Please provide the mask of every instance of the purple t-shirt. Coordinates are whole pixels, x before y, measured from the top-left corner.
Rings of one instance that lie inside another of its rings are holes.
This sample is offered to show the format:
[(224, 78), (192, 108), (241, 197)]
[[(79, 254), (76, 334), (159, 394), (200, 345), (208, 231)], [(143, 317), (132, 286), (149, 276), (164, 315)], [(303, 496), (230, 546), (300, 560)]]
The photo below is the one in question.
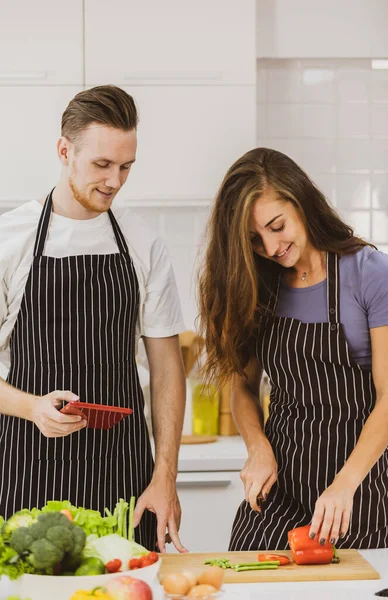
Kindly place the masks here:
[[(342, 256), (339, 262), (340, 268), (340, 320), (343, 325), (351, 356), (362, 368), (371, 369), (372, 360), (371, 351), (370, 328), (388, 325), (388, 255), (366, 246), (354, 254)], [(281, 282), (278, 303), (276, 312), (277, 316), (291, 317), (306, 323), (328, 322), (327, 291), (327, 280), (307, 288), (293, 288)]]

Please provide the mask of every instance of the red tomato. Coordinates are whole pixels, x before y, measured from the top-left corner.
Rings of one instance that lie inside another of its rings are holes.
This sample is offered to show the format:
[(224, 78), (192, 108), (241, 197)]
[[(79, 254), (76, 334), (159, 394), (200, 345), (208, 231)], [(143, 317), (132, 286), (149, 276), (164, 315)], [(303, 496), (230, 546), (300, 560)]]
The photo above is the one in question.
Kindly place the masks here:
[(122, 565), (122, 561), (119, 559), (114, 559), (110, 561), (105, 565), (106, 570), (110, 573), (114, 573), (119, 571)]
[(136, 569), (141, 567), (141, 560), (138, 558), (133, 558), (131, 559), (130, 560), (128, 564), (129, 568), (130, 569)]
[(151, 552), (147, 555), (147, 559), (152, 562), (151, 563), (151, 564), (157, 562), (159, 558), (159, 556), (157, 552)]

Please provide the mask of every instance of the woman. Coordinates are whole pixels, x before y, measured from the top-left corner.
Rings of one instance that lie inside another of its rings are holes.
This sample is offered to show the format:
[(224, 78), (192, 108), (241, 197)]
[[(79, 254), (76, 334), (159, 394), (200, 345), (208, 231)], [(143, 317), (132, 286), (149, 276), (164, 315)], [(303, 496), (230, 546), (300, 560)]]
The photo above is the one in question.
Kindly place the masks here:
[[(232, 413), (248, 450), (248, 457), (241, 474), (245, 489), (245, 499), (238, 509), (231, 535), (230, 550), (286, 549), (288, 530), (311, 523), (310, 537), (318, 536), (321, 543), (328, 539), (339, 547), (372, 548), (388, 546), (388, 352), (388, 257), (360, 238), (340, 218), (305, 173), (288, 157), (274, 150), (259, 148), (245, 154), (229, 169), (219, 190), (209, 227), (209, 243), (200, 279), (200, 320), (206, 342), (207, 360), (204, 369), (207, 378), (233, 378)], [(264, 430), (261, 425), (257, 397), (263, 368), (271, 380), (270, 413)]]

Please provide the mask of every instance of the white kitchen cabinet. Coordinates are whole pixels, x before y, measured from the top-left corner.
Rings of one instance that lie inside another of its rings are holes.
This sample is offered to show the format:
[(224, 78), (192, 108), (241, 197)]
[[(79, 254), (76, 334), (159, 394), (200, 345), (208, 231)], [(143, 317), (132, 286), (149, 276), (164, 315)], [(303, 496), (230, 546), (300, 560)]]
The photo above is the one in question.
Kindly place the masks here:
[(324, 2), (320, 0), (257, 0), (256, 13), (257, 26), (256, 45), (256, 57), (282, 58), (388, 58), (388, 2), (383, 0), (328, 0)]
[(83, 84), (83, 9), (81, 0), (67, 0), (65, 4), (50, 0), (36, 0), (29, 2), (25, 0), (1, 0), (0, 17), (0, 85), (12, 85)]
[(142, 2), (135, 0), (110, 0), (108, 7), (104, 0), (85, 0), (85, 73), (87, 86), (109, 82), (121, 85), (146, 84), (162, 85), (168, 82), (185, 85), (198, 84), (255, 84), (255, 0), (197, 0), (193, 2), (178, 0), (149, 0)]
[[(207, 552), (216, 551), (225, 552), (228, 548), (233, 521), (238, 507), (244, 498), (244, 489), (240, 478), (239, 471), (229, 471), (219, 472), (197, 472), (179, 473), (177, 480), (177, 489), (182, 509), (182, 519), (180, 531), (180, 538), (183, 545), (191, 552)], [(168, 548), (170, 552), (174, 551), (170, 544)]]
[(131, 171), (127, 184), (121, 193), (121, 198), (147, 202), (158, 199), (164, 202), (183, 201), (213, 198), (227, 170), (236, 159), (255, 145), (255, 86), (227, 87), (194, 86), (190, 87), (170, 86), (159, 87), (145, 86), (146, 87), (123, 88), (134, 96), (139, 113), (137, 160)]
[(7, 142), (0, 144), (0, 164), (3, 165), (0, 192), (0, 206), (10, 207), (28, 200), (37, 199), (48, 192), (55, 184), (60, 173), (60, 163), (57, 155), (56, 144), (61, 132), (61, 116), (71, 98), (82, 88), (74, 87), (44, 87), (32, 86), (27, 89), (21, 86), (8, 87), (0, 85), (0, 130), (2, 139)]

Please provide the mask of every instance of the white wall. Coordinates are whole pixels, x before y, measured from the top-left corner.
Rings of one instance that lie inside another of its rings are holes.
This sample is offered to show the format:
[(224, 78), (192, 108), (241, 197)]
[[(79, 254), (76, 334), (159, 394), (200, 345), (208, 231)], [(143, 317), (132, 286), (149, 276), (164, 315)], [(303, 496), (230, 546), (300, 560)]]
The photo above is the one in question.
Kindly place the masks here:
[[(106, 38), (103, 70), (113, 64), (111, 83), (125, 84), (140, 101), (139, 162), (123, 191), (123, 200), (139, 206), (138, 212), (165, 238), (173, 260), (187, 328), (192, 328), (197, 314), (193, 277), (194, 263), (211, 202), (224, 173), (233, 161), (256, 143), (284, 150), (305, 169), (359, 232), (388, 252), (388, 70), (374, 71), (368, 58), (333, 58), (333, 36), (345, 43), (336, 50), (342, 55), (354, 56), (354, 40), (345, 35), (351, 25), (345, 17), (363, 13), (370, 6), (362, 41), (355, 48), (366, 55), (387, 24), (388, 6), (386, 0), (352, 0), (353, 14), (349, 1), (323, 3), (319, 0), (296, 0), (300, 9), (290, 11), (289, 0), (257, 0), (257, 25), (252, 21), (252, 0), (238, 0), (238, 8), (245, 11), (245, 18), (239, 17), (239, 37), (233, 38), (235, 3), (231, 0), (217, 0), (220, 10), (207, 13), (208, 0), (197, 3), (198, 19), (185, 21), (185, 27), (201, 27), (200, 14), (208, 15), (205, 39), (190, 33), (211, 56), (211, 64), (206, 62), (206, 53), (200, 54), (196, 72), (196, 54), (190, 45), (186, 48), (191, 73), (184, 75), (179, 64), (159, 73), (169, 56), (174, 63), (179, 40), (185, 41), (179, 31), (179, 0), (168, 0), (169, 6), (176, 5), (175, 20), (167, 22), (178, 38), (160, 65), (151, 61), (153, 51), (146, 57), (142, 54), (142, 73), (136, 71), (137, 64), (129, 47), (121, 54), (117, 52), (117, 39), (128, 45), (131, 41), (125, 32), (140, 21), (132, 18), (140, 6), (142, 32), (152, 41), (157, 19), (150, 23), (145, 7), (134, 0), (114, 0), (111, 8), (116, 16), (107, 23), (107, 37), (116, 37), (113, 47)], [(90, 84), (98, 83), (98, 63), (92, 50), (106, 10), (103, 0), (70, 0), (71, 18), (59, 22), (51, 0), (37, 0), (31, 12), (22, 9), (31, 4), (26, 0), (3, 0), (0, 27), (0, 108), (2, 186), (0, 190), (0, 212), (45, 191), (47, 186), (56, 183), (55, 141), (59, 131), (59, 119), (66, 103), (76, 91), (87, 86), (90, 72)], [(160, 106), (170, 106), (169, 125), (172, 129), (176, 157), (189, 168), (174, 179), (175, 162), (159, 151), (161, 136), (153, 126), (161, 122), (156, 111)], [(290, 59), (258, 59), (257, 66), (256, 109), (254, 104), (255, 26), (259, 50), (274, 41), (272, 36), (282, 31), (283, 51)], [(197, 98), (201, 99), (204, 122), (192, 148), (178, 145), (183, 125), (198, 105)], [(224, 59), (232, 41), (242, 47), (238, 61)], [(296, 37), (303, 55), (314, 56), (319, 51), (324, 58), (291, 58)], [(168, 96), (180, 100), (179, 127), (174, 106), (158, 102)], [(39, 140), (39, 150), (24, 152), (26, 138)], [(120, 5), (130, 14), (119, 22), (120, 36), (115, 34)], [(317, 17), (320, 22), (319, 39), (305, 33), (313, 30)], [(54, 28), (55, 34), (44, 37), (48, 18)], [(230, 114), (234, 123), (232, 139), (227, 144)], [(210, 125), (215, 122), (209, 110), (218, 118), (216, 132)], [(220, 52), (216, 40), (223, 40), (225, 52)], [(220, 119), (218, 107), (226, 109), (225, 118)], [(362, 27), (362, 20), (357, 18), (351, 27)], [(69, 57), (65, 40), (72, 40)], [(42, 75), (47, 79), (27, 79)], [(247, 31), (243, 45), (241, 33)], [(194, 159), (201, 156), (200, 166)], [(166, 163), (155, 163), (158, 157)], [(19, 165), (20, 154), (25, 162)]]
[(257, 145), (272, 147), (288, 154), (303, 168), (308, 172), (349, 223), (353, 225), (358, 233), (377, 244), (382, 250), (388, 251), (388, 70), (372, 70), (371, 60), (355, 59), (308, 59), (302, 60), (259, 60), (257, 70)]

